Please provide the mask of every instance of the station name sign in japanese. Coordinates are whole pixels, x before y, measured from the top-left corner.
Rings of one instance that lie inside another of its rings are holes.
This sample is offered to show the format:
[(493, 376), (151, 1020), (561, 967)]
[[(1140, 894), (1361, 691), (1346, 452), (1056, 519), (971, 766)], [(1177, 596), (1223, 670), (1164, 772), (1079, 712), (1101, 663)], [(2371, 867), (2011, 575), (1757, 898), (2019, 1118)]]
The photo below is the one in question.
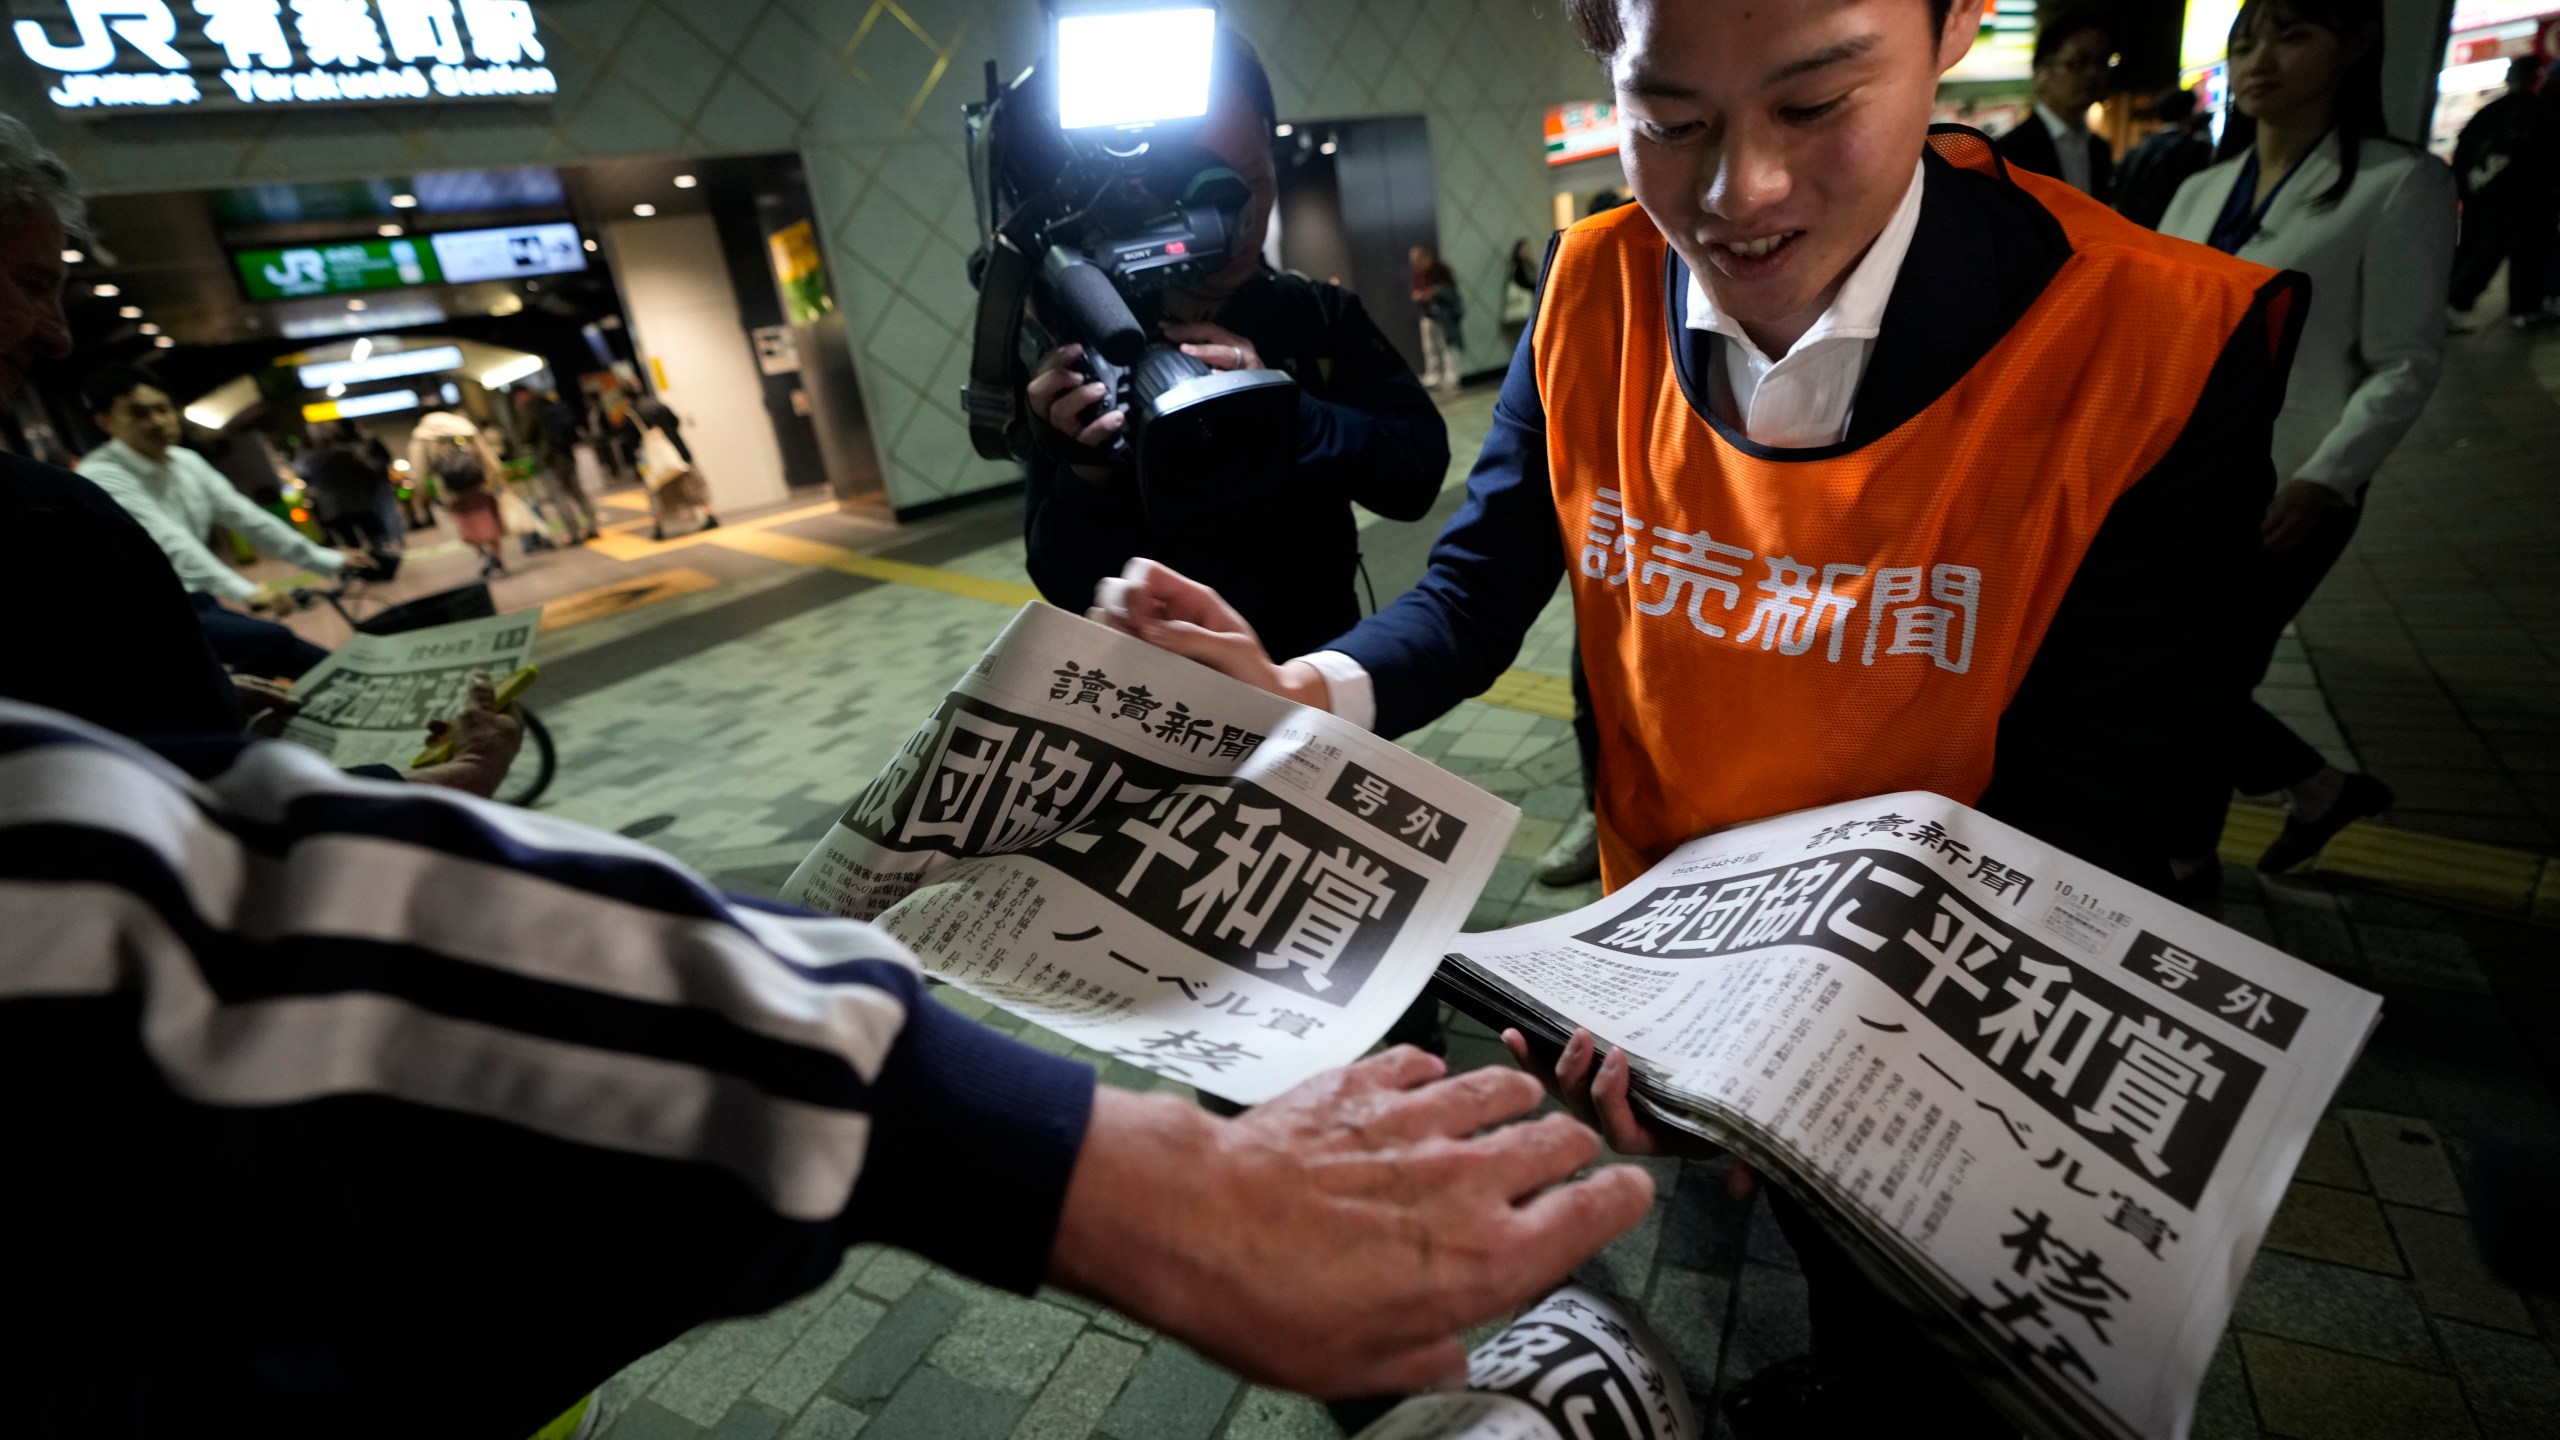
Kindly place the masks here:
[(558, 89), (530, 0), (179, 0), (56, 0), (48, 5), (18, 4), (12, 33), (19, 52), (54, 77), (46, 97), (61, 110), (85, 113), (187, 109), (299, 108), (330, 104), (539, 98)]

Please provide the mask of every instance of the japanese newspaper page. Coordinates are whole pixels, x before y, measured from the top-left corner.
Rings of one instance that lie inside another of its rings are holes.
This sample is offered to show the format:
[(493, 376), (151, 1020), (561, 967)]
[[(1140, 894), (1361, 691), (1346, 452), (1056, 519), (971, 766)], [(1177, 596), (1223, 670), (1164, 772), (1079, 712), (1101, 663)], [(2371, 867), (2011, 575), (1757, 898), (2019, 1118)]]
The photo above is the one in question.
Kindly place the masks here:
[(1464, 1007), (1557, 1044), (1578, 1027), (1630, 1055), (1639, 1098), (1663, 1121), (1721, 1142), (1809, 1201), (1878, 1281), (1904, 1301), (2031, 1434), (2182, 1437), (2238, 1287), (2314, 1126), (2378, 1018), (2378, 998), (1935, 794), (1905, 793), (1782, 817), (1694, 840), (1613, 896), (1572, 915), (1462, 941), (1442, 984)]
[(1358, 1059), (1419, 995), (1482, 889), (1518, 817), (1517, 810), (1356, 726), (1292, 704), (1090, 622), (1036, 603), (1025, 608), (802, 863), (783, 893), (799, 903), (878, 923), (905, 942), (938, 978), (1115, 1058), (1245, 1104), (1259, 1102), (1318, 1072)]
[(1470, 1353), (1467, 1390), (1412, 1397), (1360, 1432), (1355, 1440), (1697, 1440), (1699, 1432), (1692, 1404), (1672, 1354), (1631, 1305), (1598, 1293), (1568, 1285), (1545, 1298)]
[(451, 623), (387, 636), (358, 634), (297, 682), (293, 691), (301, 706), (282, 737), (316, 750), (341, 768), (371, 764), (406, 768), (426, 744), (429, 724), (452, 717), (463, 708), (473, 675), (484, 673), (496, 682), (528, 663), (539, 624), (539, 611), (525, 611)]

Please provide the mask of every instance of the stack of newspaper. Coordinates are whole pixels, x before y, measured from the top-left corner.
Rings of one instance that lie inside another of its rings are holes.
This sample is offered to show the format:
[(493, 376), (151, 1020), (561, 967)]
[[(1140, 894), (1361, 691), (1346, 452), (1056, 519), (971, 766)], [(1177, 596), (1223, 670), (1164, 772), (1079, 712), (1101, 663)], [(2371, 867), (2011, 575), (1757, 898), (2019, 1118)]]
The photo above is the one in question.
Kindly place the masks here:
[(1024, 609), (801, 865), (785, 894), (889, 929), (941, 979), (1113, 1057), (1239, 1102), (1256, 1103), (1372, 1047), (1437, 974), (1440, 993), (1484, 1020), (1559, 1046), (1576, 1028), (1629, 1055), (1639, 1100), (1657, 1120), (1726, 1147), (1812, 1205), (1864, 1267), (2032, 1434), (2181, 1437), (2240, 1283), (2310, 1134), (2379, 1015), (2377, 998), (1941, 797), (1910, 792), (1785, 816), (1701, 838), (1586, 910), (1494, 934), (1457, 934), (1518, 819), (1514, 808), (1390, 743), (1059, 611)]

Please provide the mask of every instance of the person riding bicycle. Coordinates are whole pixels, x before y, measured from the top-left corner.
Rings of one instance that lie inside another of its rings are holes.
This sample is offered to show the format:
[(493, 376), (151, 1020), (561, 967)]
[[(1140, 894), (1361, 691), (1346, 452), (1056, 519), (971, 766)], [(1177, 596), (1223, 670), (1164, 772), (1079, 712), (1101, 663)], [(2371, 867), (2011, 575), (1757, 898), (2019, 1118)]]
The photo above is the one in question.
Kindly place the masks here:
[(129, 364), (106, 365), (90, 377), (83, 395), (98, 423), (113, 438), (82, 459), (78, 468), (140, 523), (176, 568), (218, 657), (233, 671), (264, 677), (299, 678), (328, 653), (275, 622), (223, 608), (225, 600), (254, 612), (284, 614), (292, 605), (288, 598), (268, 593), (209, 549), (205, 538), (217, 525), (245, 538), (262, 553), (328, 576), (377, 568), (369, 555), (320, 546), (253, 503), (196, 452), (179, 444), (183, 424), (176, 404), (149, 373)]

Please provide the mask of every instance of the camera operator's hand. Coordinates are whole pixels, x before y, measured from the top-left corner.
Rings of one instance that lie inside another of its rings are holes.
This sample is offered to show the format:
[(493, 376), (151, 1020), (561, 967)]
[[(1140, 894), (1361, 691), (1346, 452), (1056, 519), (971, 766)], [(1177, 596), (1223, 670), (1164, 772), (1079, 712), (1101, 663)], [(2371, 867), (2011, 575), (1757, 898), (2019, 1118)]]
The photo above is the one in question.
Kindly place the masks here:
[(1298, 704), (1330, 710), (1330, 686), (1314, 667), (1301, 659), (1275, 665), (1253, 629), (1216, 591), (1144, 556), (1131, 560), (1120, 577), (1102, 581), (1088, 618)]
[(1025, 389), (1032, 410), (1058, 431), (1088, 449), (1105, 449), (1128, 423), (1125, 409), (1112, 409), (1086, 424), (1079, 417), (1106, 397), (1106, 388), (1078, 367), (1085, 355), (1084, 346), (1072, 344), (1052, 350), (1041, 362)]
[(1185, 322), (1168, 325), (1165, 330), (1166, 337), (1180, 346), (1182, 352), (1219, 371), (1252, 370), (1266, 368), (1252, 342), (1220, 326), (1205, 322)]

